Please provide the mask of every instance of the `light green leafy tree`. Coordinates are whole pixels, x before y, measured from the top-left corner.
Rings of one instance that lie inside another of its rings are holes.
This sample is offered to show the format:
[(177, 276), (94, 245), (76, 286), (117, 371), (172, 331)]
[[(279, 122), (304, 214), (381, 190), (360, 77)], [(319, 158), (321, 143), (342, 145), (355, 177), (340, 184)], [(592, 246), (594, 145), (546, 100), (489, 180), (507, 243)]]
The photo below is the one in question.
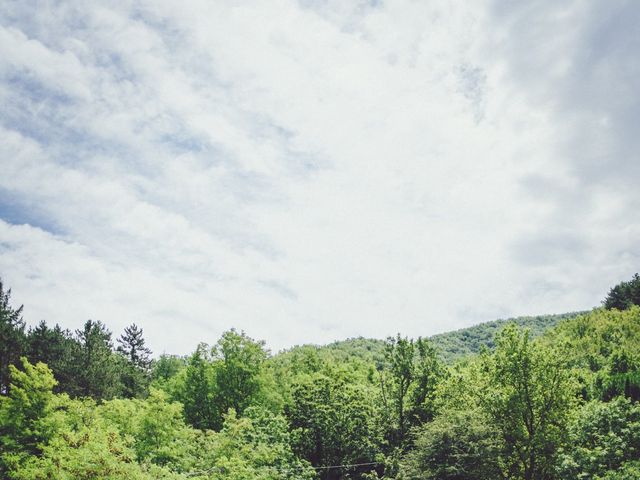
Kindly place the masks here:
[(436, 351), (426, 339), (419, 338), (415, 340), (401, 337), (398, 333), (397, 337), (388, 337), (385, 347), (385, 362), (379, 366), (382, 398), (388, 417), (389, 428), (388, 437), (391, 444), (401, 447), (405, 447), (406, 436), (409, 429), (433, 418), (435, 412), (434, 396), (438, 383), (445, 377), (446, 369), (439, 359)]
[(184, 405), (185, 418), (194, 428), (221, 430), (223, 422), (223, 418), (229, 409), (233, 409), (240, 414), (249, 406), (256, 403), (264, 397), (261, 393), (263, 374), (263, 366), (268, 354), (263, 344), (248, 337), (244, 332), (238, 333), (233, 329), (224, 333), (220, 339), (210, 351), (206, 344), (200, 344), (189, 360), (185, 371), (182, 385), (177, 385), (176, 396)]
[(557, 449), (567, 444), (566, 429), (569, 414), (576, 402), (575, 396), (576, 386), (563, 354), (530, 340), (528, 332), (519, 330), (515, 325), (509, 325), (496, 336), (496, 349), (494, 354), (485, 353), (480, 364), (484, 377), (484, 383), (478, 391), (481, 407), (486, 413), (495, 427), (501, 434), (503, 450), (504, 479), (545, 480), (552, 477), (557, 465)]
[(238, 333), (233, 329), (224, 333), (211, 352), (214, 368), (213, 406), (217, 418), (221, 418), (230, 409), (234, 409), (238, 414), (242, 414), (246, 408), (254, 403), (259, 394), (261, 387), (261, 374), (263, 366), (268, 354), (262, 341), (256, 341), (247, 336), (244, 332)]
[(585, 404), (576, 414), (568, 429), (570, 442), (561, 452), (561, 462), (558, 470), (561, 478), (589, 479), (600, 478), (618, 471), (628, 462), (640, 458), (640, 404), (634, 403), (623, 397), (619, 397), (610, 402), (593, 401)]
[[(325, 466), (364, 463), (375, 461), (382, 442), (382, 434), (377, 421), (379, 414), (375, 404), (376, 392), (373, 386), (359, 385), (351, 382), (349, 377), (335, 370), (333, 374), (317, 373), (304, 378), (294, 387), (291, 403), (284, 408), (292, 429), (292, 438), (294, 450), (303, 458), (308, 460), (315, 466)], [(355, 475), (360, 472), (372, 470), (370, 466), (362, 468), (328, 470), (320, 472), (322, 478), (340, 478), (345, 475)]]
[(218, 418), (217, 412), (213, 409), (212, 400), (213, 381), (211, 363), (209, 356), (209, 347), (205, 344), (200, 344), (196, 350), (189, 359), (185, 371), (183, 384), (176, 387), (177, 398), (184, 404), (184, 412), (185, 418), (189, 424), (195, 428), (202, 429), (210, 429), (220, 425), (221, 419)]
[(0, 397), (0, 464), (0, 475), (7, 475), (10, 470), (17, 468), (28, 456), (39, 455), (42, 451), (43, 445), (52, 437), (55, 426), (50, 417), (55, 401), (52, 389), (57, 383), (48, 367), (44, 363), (30, 364), (24, 357), (21, 359), (23, 371), (12, 365), (8, 366), (11, 379), (11, 386), (8, 397)]
[(623, 395), (635, 401), (640, 400), (640, 307), (633, 306), (624, 311), (597, 309), (588, 314), (562, 324), (547, 336), (546, 341), (550, 344), (566, 344), (565, 353), (573, 374), (581, 382), (582, 396), (586, 399), (598, 399), (609, 400), (619, 395)]
[(232, 409), (225, 415), (223, 426), (220, 432), (207, 431), (199, 432), (195, 440), (200, 455), (192, 469), (185, 475), (189, 478), (215, 480), (246, 480), (250, 479), (267, 480), (312, 480), (315, 476), (315, 472), (308, 463), (296, 457), (291, 448), (286, 421), (280, 416), (259, 407), (248, 407), (246, 417), (238, 417)]
[(499, 433), (480, 409), (443, 411), (432, 421), (414, 430), (414, 447), (403, 458), (398, 480), (494, 480), (502, 477), (500, 462), (502, 444)]

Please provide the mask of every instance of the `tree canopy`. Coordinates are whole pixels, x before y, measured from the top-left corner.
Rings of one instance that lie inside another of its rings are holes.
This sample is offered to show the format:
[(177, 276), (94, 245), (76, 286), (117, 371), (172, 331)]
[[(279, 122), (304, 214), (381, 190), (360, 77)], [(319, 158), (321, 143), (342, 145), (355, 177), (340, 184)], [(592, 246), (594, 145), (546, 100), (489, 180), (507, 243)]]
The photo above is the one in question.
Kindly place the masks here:
[[(272, 355), (261, 341), (230, 328), (211, 344), (201, 343), (186, 357), (164, 354), (154, 359), (141, 328), (132, 323), (116, 338), (104, 322), (89, 320), (74, 332), (42, 322), (27, 329), (20, 308), (10, 306), (10, 292), (0, 287), (2, 382), (0, 394), (0, 477), (10, 479), (177, 479), (243, 480), (248, 479), (391, 480), (559, 480), (569, 478), (603, 480), (638, 479), (640, 467), (640, 306), (630, 304), (623, 308), (598, 308), (580, 315), (528, 317), (528, 321), (496, 322), (430, 338), (412, 339), (399, 334), (385, 340), (353, 339), (324, 346), (300, 346)], [(461, 345), (459, 352), (445, 360), (445, 352), (456, 345)]]

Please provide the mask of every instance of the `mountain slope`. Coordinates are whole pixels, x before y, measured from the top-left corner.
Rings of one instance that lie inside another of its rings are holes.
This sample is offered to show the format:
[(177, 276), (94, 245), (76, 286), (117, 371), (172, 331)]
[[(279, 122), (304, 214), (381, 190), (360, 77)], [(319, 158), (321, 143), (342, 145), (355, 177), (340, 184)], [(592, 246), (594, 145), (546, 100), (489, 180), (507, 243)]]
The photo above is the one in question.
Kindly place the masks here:
[[(540, 336), (547, 330), (557, 325), (560, 321), (574, 318), (587, 312), (571, 312), (562, 314), (529, 316), (525, 316), (507, 319), (500, 319), (483, 323), (469, 327), (428, 337), (431, 342), (436, 346), (445, 362), (452, 363), (465, 356), (479, 353), (483, 346), (492, 349), (494, 345), (494, 336), (502, 328), (509, 323), (514, 323), (521, 327), (530, 329), (532, 337)], [(377, 363), (382, 361), (384, 357), (384, 340), (359, 337), (341, 341), (337, 341), (327, 345), (316, 347), (321, 352), (327, 354), (340, 361), (346, 362), (357, 358), (368, 363)]]
[(472, 354), (480, 353), (481, 347), (485, 346), (491, 349), (494, 347), (494, 337), (497, 332), (510, 322), (530, 330), (532, 337), (537, 337), (541, 335), (547, 330), (557, 325), (560, 321), (573, 318), (588, 312), (584, 311), (550, 315), (527, 316), (491, 321), (458, 330), (435, 335), (428, 338), (440, 350), (442, 357), (447, 363), (451, 363), (460, 358)]

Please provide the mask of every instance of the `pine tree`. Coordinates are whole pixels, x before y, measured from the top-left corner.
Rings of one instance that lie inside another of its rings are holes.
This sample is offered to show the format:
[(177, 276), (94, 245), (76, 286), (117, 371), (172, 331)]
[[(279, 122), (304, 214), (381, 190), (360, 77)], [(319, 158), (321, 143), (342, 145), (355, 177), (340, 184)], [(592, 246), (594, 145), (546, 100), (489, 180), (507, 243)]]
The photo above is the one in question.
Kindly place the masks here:
[(12, 308), (10, 304), (11, 292), (11, 288), (4, 292), (2, 280), (0, 278), (0, 394), (8, 394), (10, 387), (10, 372), (9, 365), (17, 364), (25, 346), (25, 323), (22, 317), (23, 305), (16, 309)]
[(143, 337), (143, 330), (134, 324), (125, 328), (124, 332), (117, 341), (119, 344), (117, 350), (124, 358), (126, 362), (121, 375), (121, 379), (123, 386), (123, 394), (125, 397), (132, 398), (144, 396), (147, 391), (150, 378), (151, 354), (151, 350), (145, 346), (145, 341)]
[(117, 341), (119, 344), (117, 351), (123, 354), (131, 364), (144, 371), (148, 371), (151, 363), (150, 355), (152, 353), (150, 349), (145, 346), (145, 341), (143, 337), (143, 330), (134, 324), (125, 328), (124, 333), (119, 337)]
[(85, 324), (83, 329), (76, 331), (77, 346), (74, 355), (74, 375), (78, 383), (76, 392), (69, 392), (78, 396), (92, 397), (96, 399), (109, 399), (120, 393), (121, 386), (118, 371), (118, 363), (112, 349), (111, 333), (101, 321), (88, 320)]
[(606, 309), (611, 309), (625, 310), (634, 305), (640, 305), (640, 277), (637, 272), (630, 281), (624, 281), (617, 285), (611, 288), (609, 293), (603, 303)]
[(65, 392), (72, 393), (78, 390), (77, 380), (74, 376), (74, 352), (79, 351), (79, 346), (69, 330), (63, 330), (57, 323), (54, 328), (49, 328), (43, 319), (36, 327), (29, 330), (27, 337), (27, 356), (31, 362), (43, 362), (51, 369), (58, 383), (54, 389), (55, 393)]

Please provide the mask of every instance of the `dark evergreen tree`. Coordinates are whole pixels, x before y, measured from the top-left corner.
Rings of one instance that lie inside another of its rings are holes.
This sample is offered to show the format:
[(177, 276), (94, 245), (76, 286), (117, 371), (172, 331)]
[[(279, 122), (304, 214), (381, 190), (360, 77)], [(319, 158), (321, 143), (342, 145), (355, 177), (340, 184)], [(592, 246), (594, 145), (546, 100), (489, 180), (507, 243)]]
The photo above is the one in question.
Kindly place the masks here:
[(613, 309), (624, 310), (629, 308), (633, 305), (640, 305), (640, 277), (637, 272), (630, 281), (626, 282), (624, 281), (612, 288), (603, 303), (606, 309)]
[(151, 350), (145, 346), (145, 341), (143, 337), (143, 330), (134, 324), (125, 328), (124, 333), (116, 340), (119, 344), (117, 351), (123, 356), (126, 361), (121, 373), (121, 378), (123, 389), (123, 395), (128, 398), (142, 397), (146, 394), (150, 380)]
[(29, 330), (27, 337), (27, 355), (31, 363), (42, 362), (49, 366), (58, 382), (54, 389), (56, 393), (65, 392), (72, 393), (78, 390), (74, 367), (74, 354), (78, 349), (77, 343), (68, 330), (63, 330), (57, 323), (54, 328), (49, 328), (43, 319), (36, 327)]
[(57, 355), (55, 342), (52, 329), (49, 328), (43, 319), (35, 328), (29, 328), (27, 336), (27, 355), (31, 362), (39, 362), (46, 363), (51, 368), (52, 361)]
[(10, 387), (10, 372), (9, 365), (16, 365), (25, 347), (25, 325), (22, 315), (23, 305), (15, 309), (10, 305), (11, 289), (4, 291), (2, 280), (0, 278), (0, 394), (8, 394)]
[(109, 399), (120, 393), (121, 387), (118, 369), (118, 362), (112, 348), (111, 333), (101, 321), (88, 320), (82, 330), (76, 330), (77, 345), (74, 354), (75, 377), (77, 381), (77, 391), (69, 392), (78, 396), (91, 397), (97, 399)]
[(145, 346), (145, 341), (143, 337), (143, 330), (133, 323), (131, 326), (125, 328), (124, 332), (117, 340), (118, 344), (117, 351), (123, 354), (131, 364), (145, 371), (148, 371), (151, 363), (150, 356), (152, 352), (149, 348)]

